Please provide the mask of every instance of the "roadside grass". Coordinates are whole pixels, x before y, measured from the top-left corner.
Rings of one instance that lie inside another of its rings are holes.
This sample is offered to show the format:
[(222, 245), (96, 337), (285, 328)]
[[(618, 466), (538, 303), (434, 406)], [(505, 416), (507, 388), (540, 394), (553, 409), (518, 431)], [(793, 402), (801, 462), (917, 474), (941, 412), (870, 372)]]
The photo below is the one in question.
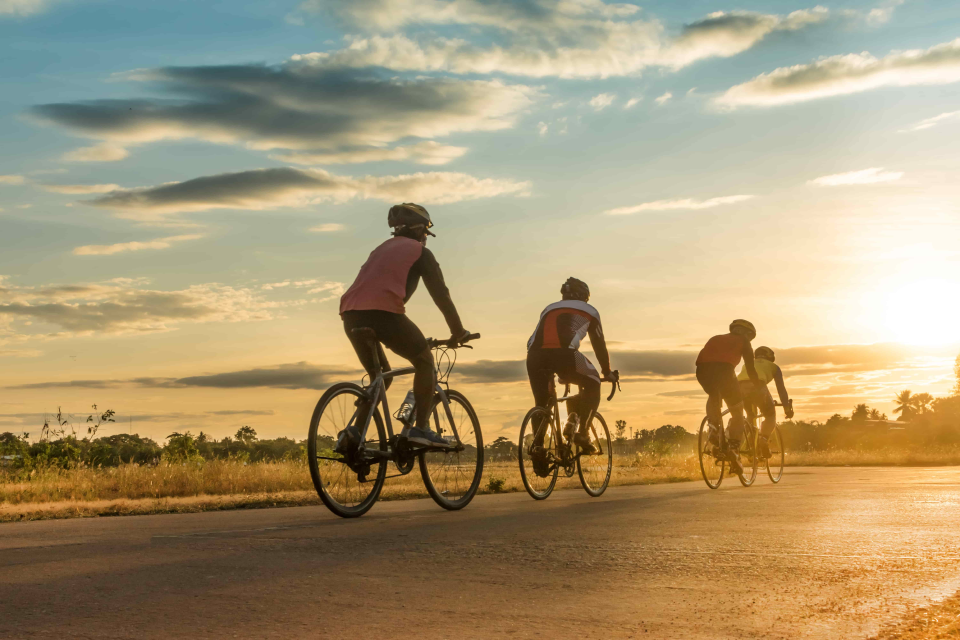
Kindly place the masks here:
[[(311, 505), (319, 503), (305, 461), (246, 463), (235, 459), (183, 463), (162, 463), (156, 466), (129, 464), (113, 467), (38, 468), (31, 471), (0, 470), (0, 522), (57, 518), (159, 513), (174, 513), (229, 509)], [(960, 448), (945, 447), (907, 451), (821, 451), (788, 453), (787, 466), (931, 466), (960, 465)], [(615, 455), (610, 486), (681, 482), (701, 479), (698, 461), (692, 451), (661, 456), (645, 454)], [(504, 493), (524, 491), (517, 464), (514, 460), (487, 460), (478, 493)], [(381, 495), (382, 501), (428, 497), (417, 467), (409, 475), (388, 479)], [(581, 489), (576, 473), (568, 479), (562, 471), (555, 490)], [(392, 464), (387, 473), (395, 473)]]
[(884, 626), (878, 635), (874, 636), (871, 640), (953, 640), (960, 639), (960, 592), (952, 597), (938, 604), (920, 608), (915, 610), (896, 623)]

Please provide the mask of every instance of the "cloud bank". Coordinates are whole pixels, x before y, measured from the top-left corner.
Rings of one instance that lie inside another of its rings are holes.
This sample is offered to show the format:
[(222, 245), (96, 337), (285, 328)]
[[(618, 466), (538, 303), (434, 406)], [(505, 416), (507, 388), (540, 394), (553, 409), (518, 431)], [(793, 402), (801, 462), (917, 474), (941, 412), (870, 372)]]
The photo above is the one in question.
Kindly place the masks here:
[(808, 181), (808, 185), (824, 187), (879, 184), (889, 182), (897, 181), (904, 175), (903, 172), (887, 171), (880, 167), (866, 169), (843, 173), (824, 176)]
[(644, 203), (638, 205), (609, 209), (603, 213), (611, 215), (629, 215), (646, 211), (691, 210), (699, 210), (712, 208), (718, 206), (737, 203), (752, 199), (754, 195), (734, 195), (732, 196), (715, 197), (705, 200), (699, 200), (687, 198), (683, 199), (662, 200)]
[(145, 250), (167, 249), (177, 243), (204, 238), (201, 234), (171, 236), (147, 241), (135, 241), (106, 245), (89, 245), (77, 247), (73, 250), (73, 254), (90, 256), (94, 255), (99, 256)]

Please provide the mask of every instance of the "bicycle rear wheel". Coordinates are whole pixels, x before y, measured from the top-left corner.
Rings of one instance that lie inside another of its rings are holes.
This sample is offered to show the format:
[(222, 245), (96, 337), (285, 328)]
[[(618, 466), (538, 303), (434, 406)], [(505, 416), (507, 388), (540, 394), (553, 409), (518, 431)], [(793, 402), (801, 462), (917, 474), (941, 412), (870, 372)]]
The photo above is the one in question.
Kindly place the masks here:
[[(353, 383), (339, 383), (328, 389), (319, 400), (311, 419), (308, 437), (308, 462), (313, 483), (322, 501), (334, 513), (343, 518), (359, 517), (368, 511), (377, 500), (384, 484), (387, 466), (384, 459), (373, 461), (368, 458), (350, 467), (344, 457), (334, 451), (339, 433), (348, 426), (362, 420), (364, 416), (358, 416), (358, 402), (364, 398), (363, 388)], [(373, 407), (373, 418), (365, 436), (365, 448), (387, 452), (388, 447), (379, 407)]]
[(758, 445), (757, 440), (759, 434), (759, 430), (749, 425), (745, 425), (744, 430), (744, 440), (740, 450), (740, 455), (744, 470), (743, 475), (738, 476), (741, 483), (744, 487), (749, 487), (755, 482), (757, 475), (759, 463)]
[(451, 417), (464, 449), (460, 451), (426, 451), (420, 454), (419, 461), (423, 481), (428, 492), (437, 504), (448, 510), (460, 510), (472, 500), (478, 489), (484, 465), (483, 441), (479, 421), (471, 405), (461, 393), (452, 390), (446, 392), (450, 407), (451, 416), (448, 416), (438, 393), (434, 398), (434, 405), (431, 416), (431, 426), (441, 436), (454, 439), (454, 432), (450, 422)]
[(612, 444), (607, 426), (603, 418), (599, 413), (595, 413), (590, 430), (591, 442), (596, 450), (596, 453), (589, 455), (580, 455), (577, 459), (577, 470), (584, 490), (592, 497), (599, 497), (608, 486), (612, 471)]
[(781, 480), (785, 461), (785, 456), (783, 443), (779, 427), (775, 427), (773, 431), (768, 438), (771, 456), (766, 461), (767, 472), (770, 479), (773, 483), (777, 483)]
[[(720, 448), (718, 443), (719, 435), (719, 427), (715, 427), (709, 424), (706, 416), (701, 423), (698, 438), (698, 452), (699, 462), (703, 478), (708, 487), (716, 490), (722, 482), (726, 463), (720, 453)], [(711, 435), (715, 435), (718, 441), (710, 442)]]
[[(521, 478), (528, 495), (537, 500), (543, 500), (551, 494), (557, 481), (559, 471), (556, 427), (551, 419), (550, 412), (540, 407), (533, 407), (526, 415), (521, 426), (518, 450), (518, 458)], [(542, 430), (542, 450), (543, 461), (537, 464), (544, 465), (540, 469), (542, 475), (536, 473), (532, 457), (533, 449), (537, 434), (537, 429)]]

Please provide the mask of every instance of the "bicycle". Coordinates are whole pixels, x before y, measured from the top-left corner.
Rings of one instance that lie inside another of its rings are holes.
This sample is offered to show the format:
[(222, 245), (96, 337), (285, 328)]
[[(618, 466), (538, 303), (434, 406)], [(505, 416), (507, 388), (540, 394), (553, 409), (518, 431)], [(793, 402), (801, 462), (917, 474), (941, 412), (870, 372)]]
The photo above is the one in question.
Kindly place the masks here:
[[(775, 484), (781, 480), (784, 466), (784, 449), (778, 425), (767, 438), (771, 454), (769, 458), (759, 457), (758, 441), (762, 417), (754, 410), (748, 410), (744, 427), (744, 436), (737, 454), (742, 460), (745, 456), (750, 465), (743, 464), (744, 473), (738, 476), (742, 485), (747, 488), (754, 483), (761, 464), (765, 467), (769, 478)], [(726, 430), (709, 423), (708, 418), (704, 416), (698, 435), (698, 456), (703, 479), (710, 489), (717, 489), (721, 484), (729, 463), (726, 451)], [(724, 410), (721, 414), (721, 423), (722, 417), (729, 414), (729, 410)], [(774, 401), (774, 406), (783, 406), (778, 402)]]
[[(578, 398), (570, 395), (570, 383), (565, 383), (564, 397), (557, 398), (554, 372), (543, 371), (550, 376), (549, 399), (546, 407), (533, 407), (526, 415), (521, 426), (518, 451), (518, 459), (522, 481), (529, 495), (536, 500), (543, 500), (551, 494), (556, 484), (560, 469), (564, 470), (566, 477), (572, 477), (575, 469), (586, 493), (594, 498), (602, 495), (609, 483), (612, 471), (612, 450), (610, 434), (604, 419), (599, 412), (594, 412), (590, 424), (591, 443), (597, 452), (585, 456), (579, 446), (565, 439), (561, 431), (559, 403)], [(614, 370), (612, 378), (605, 378), (603, 382), (611, 382), (613, 386), (607, 400), (611, 401), (619, 388), (619, 372)], [(538, 425), (535, 432), (533, 425)]]
[[(481, 428), (474, 409), (464, 395), (449, 388), (448, 379), (456, 360), (456, 349), (469, 347), (465, 343), (480, 338), (479, 334), (468, 335), (460, 342), (429, 339), (428, 344), (435, 353), (437, 383), (430, 414), (432, 427), (440, 436), (452, 437), (457, 444), (452, 448), (425, 447), (409, 443), (394, 433), (386, 392), (386, 380), (415, 373), (413, 366), (384, 372), (378, 356), (376, 333), (372, 328), (353, 329), (372, 351), (377, 374), (367, 386), (346, 382), (333, 385), (320, 398), (311, 418), (308, 440), (308, 460), (313, 483), (323, 503), (336, 515), (346, 518), (359, 517), (368, 511), (378, 499), (386, 479), (409, 474), (417, 461), (424, 484), (432, 499), (445, 509), (458, 510), (466, 506), (476, 494), (481, 479), (484, 458)], [(356, 448), (349, 449), (343, 454), (335, 452), (338, 435), (345, 428), (357, 425), (360, 435)], [(414, 408), (401, 406), (395, 417), (405, 424), (399, 413), (405, 409), (413, 416)], [(388, 462), (393, 463), (398, 473), (387, 476)]]

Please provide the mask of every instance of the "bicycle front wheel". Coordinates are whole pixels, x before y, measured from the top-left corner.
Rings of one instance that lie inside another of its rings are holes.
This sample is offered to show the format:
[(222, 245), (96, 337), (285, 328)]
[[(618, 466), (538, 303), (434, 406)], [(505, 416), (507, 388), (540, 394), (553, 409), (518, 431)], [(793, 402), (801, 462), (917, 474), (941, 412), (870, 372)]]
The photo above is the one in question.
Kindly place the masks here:
[(608, 485), (612, 472), (612, 451), (611, 440), (607, 426), (603, 418), (599, 413), (595, 413), (590, 429), (591, 443), (596, 451), (589, 455), (580, 455), (577, 459), (577, 469), (583, 488), (591, 497), (598, 497), (604, 492)]
[[(384, 483), (387, 467), (385, 459), (354, 461), (352, 468), (343, 456), (334, 451), (339, 433), (348, 426), (363, 421), (364, 417), (358, 415), (358, 405), (364, 397), (363, 388), (353, 383), (339, 383), (327, 390), (320, 399), (311, 418), (308, 439), (308, 461), (313, 482), (322, 502), (334, 513), (343, 518), (359, 517), (368, 511), (378, 499)], [(387, 443), (382, 419), (378, 407), (374, 407), (372, 420), (365, 437), (365, 448), (387, 452)]]
[[(698, 453), (700, 466), (703, 478), (708, 487), (716, 490), (722, 482), (725, 468), (725, 461), (720, 453), (719, 436), (719, 428), (711, 426), (705, 416), (701, 424), (698, 437)], [(714, 441), (710, 442), (712, 436)]]
[[(526, 415), (521, 426), (518, 453), (518, 458), (521, 478), (528, 495), (537, 500), (543, 500), (551, 494), (557, 481), (559, 468), (558, 464), (557, 437), (556, 428), (551, 419), (550, 412), (540, 407), (534, 407)], [(543, 456), (535, 466), (532, 455)], [(534, 452), (534, 446), (539, 449)]]
[(479, 421), (469, 401), (459, 391), (446, 391), (451, 415), (448, 416), (438, 393), (434, 399), (434, 405), (431, 415), (431, 425), (441, 436), (455, 440), (454, 426), (464, 448), (460, 451), (426, 451), (420, 454), (419, 461), (423, 481), (428, 492), (437, 504), (447, 510), (460, 510), (472, 500), (478, 489), (482, 474), (484, 462), (483, 441)]
[(779, 427), (775, 427), (773, 431), (768, 438), (771, 456), (766, 461), (767, 472), (770, 479), (773, 483), (777, 483), (781, 480), (785, 461), (785, 456), (783, 443)]
[(744, 441), (741, 447), (740, 453), (741, 459), (744, 469), (744, 473), (738, 477), (741, 483), (744, 487), (749, 487), (755, 482), (757, 475), (759, 463), (758, 444), (757, 439), (759, 434), (759, 430), (746, 424), (744, 430)]

